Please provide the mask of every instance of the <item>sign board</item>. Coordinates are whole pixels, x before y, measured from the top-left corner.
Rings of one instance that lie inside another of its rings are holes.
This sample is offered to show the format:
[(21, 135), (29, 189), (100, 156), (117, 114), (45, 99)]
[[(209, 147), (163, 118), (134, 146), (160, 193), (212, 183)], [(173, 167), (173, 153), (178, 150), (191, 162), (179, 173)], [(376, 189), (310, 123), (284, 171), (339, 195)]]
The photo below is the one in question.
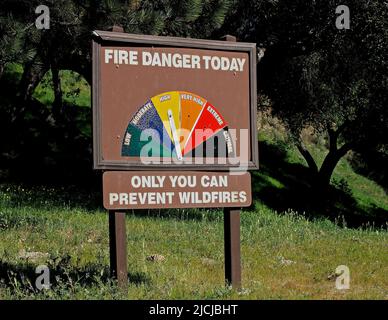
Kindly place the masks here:
[(248, 172), (238, 175), (232, 175), (226, 172), (200, 172), (196, 171), (186, 172), (178, 172), (164, 171), (160, 172), (152, 171), (110, 171), (103, 174), (103, 198), (104, 207), (109, 210), (140, 209), (165, 208), (221, 207), (243, 207), (251, 205), (251, 178)]
[(240, 235), (240, 207), (251, 206), (251, 176), (247, 170), (258, 168), (258, 153), (256, 119), (256, 44), (234, 42), (231, 36), (228, 42), (126, 34), (122, 32), (93, 31), (93, 147), (94, 169), (107, 170), (103, 175), (103, 197), (104, 207), (109, 210), (109, 233), (111, 273), (124, 288), (127, 284), (127, 262), (125, 209), (224, 207), (225, 279), (236, 288), (241, 286)]
[(94, 169), (113, 170), (227, 170), (231, 168), (242, 171), (258, 168), (256, 117), (256, 44), (135, 35), (122, 33), (95, 31), (93, 41), (93, 107)]

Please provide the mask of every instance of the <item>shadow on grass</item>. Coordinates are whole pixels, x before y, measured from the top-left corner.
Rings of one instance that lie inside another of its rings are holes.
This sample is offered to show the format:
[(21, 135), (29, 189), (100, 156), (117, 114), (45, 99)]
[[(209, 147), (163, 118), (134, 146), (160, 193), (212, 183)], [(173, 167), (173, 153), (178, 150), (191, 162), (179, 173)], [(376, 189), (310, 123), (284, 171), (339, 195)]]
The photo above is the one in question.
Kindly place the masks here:
[[(75, 267), (69, 264), (70, 260), (66, 256), (58, 262), (54, 264), (51, 260), (47, 265), (50, 271), (50, 289), (54, 290), (71, 289), (78, 287), (88, 288), (93, 286), (104, 285), (115, 287), (115, 281), (110, 276), (109, 267), (98, 263), (93, 264), (89, 264), (80, 268)], [(0, 261), (0, 283), (8, 287), (14, 291), (18, 291), (24, 294), (30, 294), (38, 292), (35, 286), (35, 281), (40, 274), (35, 273), (35, 268), (39, 265), (26, 262), (12, 263)], [(145, 273), (139, 272), (128, 273), (128, 282), (137, 285), (150, 283), (150, 279)]]
[(380, 151), (374, 150), (359, 150), (359, 153), (354, 153), (350, 159), (350, 163), (353, 168), (355, 172), (367, 178), (372, 180), (381, 186), (384, 190), (387, 195), (388, 193), (388, 165), (387, 167), (388, 159), (388, 154)]
[[(287, 157), (287, 146), (282, 144), (271, 144), (264, 141), (260, 143), (260, 170), (252, 173), (252, 183), (253, 199), (263, 202), (267, 206), (279, 212), (283, 212), (289, 209), (302, 213), (311, 218), (320, 217), (326, 217), (348, 227), (372, 226), (377, 227), (387, 227), (387, 220), (388, 212), (382, 208), (377, 206), (362, 207), (357, 203), (345, 181), (338, 181), (330, 187), (328, 194), (324, 199), (316, 196), (313, 191), (309, 169), (300, 163), (290, 163)], [(4, 207), (30, 206), (36, 208), (48, 209), (55, 208), (82, 208), (88, 210), (104, 210), (102, 206), (102, 199), (101, 182), (84, 186), (51, 186), (53, 187), (21, 184), (6, 184), (0, 185), (0, 192), (3, 196), (2, 203)], [(133, 210), (127, 212), (136, 216), (163, 219), (206, 221), (223, 221), (223, 211), (219, 209), (162, 209), (160, 210)]]
[[(48, 210), (52, 209), (71, 208), (81, 208), (92, 212), (95, 210), (104, 210), (102, 203), (102, 190), (90, 187), (90, 189), (80, 186), (42, 186), (23, 184), (4, 184), (0, 186), (0, 194), (6, 195), (2, 201), (4, 207), (30, 207)], [(127, 213), (140, 217), (144, 217), (160, 219), (190, 220), (197, 221), (218, 221), (223, 218), (222, 210), (209, 208), (207, 209), (150, 209), (128, 210)], [(7, 218), (7, 224), (13, 225), (18, 223), (20, 219), (14, 216), (4, 217), (0, 209), (0, 230), (4, 219)], [(28, 217), (28, 222), (34, 223), (34, 220), (42, 220), (42, 217)]]
[(144, 217), (160, 219), (190, 220), (191, 221), (219, 221), (223, 219), (223, 213), (222, 209), (213, 209), (209, 208), (207, 209), (146, 209), (132, 210), (128, 212), (135, 216), (140, 217)]
[(87, 187), (83, 186), (69, 185), (58, 186), (50, 185), (36, 185), (23, 183), (19, 184), (11, 183), (13, 184), (4, 184), (0, 185), (0, 193), (5, 195), (2, 200), (4, 206), (19, 207), (26, 206), (38, 209), (65, 208), (82, 208), (88, 210), (93, 210), (102, 209), (102, 197), (101, 184), (98, 185), (98, 189), (93, 185)]
[(312, 188), (312, 182), (309, 169), (301, 164), (295, 163), (290, 163), (287, 158), (287, 153), (286, 146), (281, 144), (275, 145), (264, 142), (260, 142), (260, 170), (252, 173), (252, 178), (253, 198), (262, 202), (269, 207), (280, 212), (292, 209), (298, 212), (304, 212), (306, 216), (311, 218), (320, 217), (325, 217), (341, 225), (354, 228), (374, 226), (375, 227), (387, 227), (387, 217), (388, 211), (375, 206), (366, 208), (360, 207), (352, 195), (350, 190), (344, 181), (340, 181), (336, 186), (331, 185), (327, 196), (324, 198), (317, 196)]

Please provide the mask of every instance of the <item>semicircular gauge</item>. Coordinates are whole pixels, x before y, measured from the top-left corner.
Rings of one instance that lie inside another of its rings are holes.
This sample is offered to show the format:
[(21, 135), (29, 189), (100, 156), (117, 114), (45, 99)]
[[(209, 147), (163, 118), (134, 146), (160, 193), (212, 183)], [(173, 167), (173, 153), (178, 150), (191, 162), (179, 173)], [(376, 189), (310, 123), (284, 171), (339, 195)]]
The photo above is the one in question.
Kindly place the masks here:
[(234, 157), (233, 141), (229, 133), (226, 121), (214, 106), (203, 98), (193, 93), (182, 91), (171, 91), (153, 97), (140, 107), (130, 120), (125, 133), (122, 145), (122, 156), (175, 157), (180, 160), (189, 157)]

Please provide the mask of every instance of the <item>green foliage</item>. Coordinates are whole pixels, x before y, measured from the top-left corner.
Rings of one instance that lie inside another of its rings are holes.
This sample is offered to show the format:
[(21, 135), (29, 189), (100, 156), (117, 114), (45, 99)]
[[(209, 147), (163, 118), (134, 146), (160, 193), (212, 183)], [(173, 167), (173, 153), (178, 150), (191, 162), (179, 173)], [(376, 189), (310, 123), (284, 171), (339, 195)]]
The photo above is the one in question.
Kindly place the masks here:
[[(350, 150), (356, 150), (364, 153), (368, 150), (378, 150), (388, 146), (388, 68), (386, 49), (388, 45), (388, 8), (386, 3), (376, 0), (365, 2), (354, 0), (345, 3), (350, 9), (350, 30), (337, 30), (335, 8), (342, 3), (336, 0), (308, 1), (301, 0), (293, 1), (282, 0), (278, 1), (262, 0), (250, 2), (239, 1), (227, 19), (224, 28), (225, 32), (236, 29), (240, 39), (256, 42), (261, 47), (265, 48), (265, 56), (259, 65), (259, 89), (271, 99), (272, 103), (266, 105), (260, 104), (261, 108), (271, 107), (271, 112), (283, 121), (292, 140), (299, 146), (311, 169), (313, 179), (317, 181), (318, 193), (327, 188), (332, 173), (339, 159)], [(307, 128), (326, 138), (330, 149), (320, 169), (316, 167), (316, 161), (303, 145), (301, 133)]]
[[(89, 85), (85, 79), (80, 75), (74, 71), (66, 70), (61, 70), (60, 72), (61, 86), (63, 102), (68, 105), (71, 105), (81, 107), (91, 107), (91, 90)], [(54, 93), (52, 83), (52, 76), (51, 71), (48, 71), (42, 79), (40, 83), (35, 90), (33, 97), (39, 101), (43, 104), (47, 106), (51, 106), (54, 101)]]
[(346, 179), (342, 178), (338, 180), (334, 178), (333, 185), (338, 189), (343, 192), (346, 196), (352, 196), (352, 191)]
[(5, 80), (9, 85), (14, 86), (18, 86), (16, 85), (20, 82), (23, 72), (23, 68), (21, 64), (15, 63), (7, 63), (4, 68), (3, 75), (3, 80)]
[[(40, 3), (36, 0), (31, 1), (27, 6), (24, 0), (5, 0), (0, 18), (0, 30), (4, 35), (0, 45), (0, 62), (20, 62), (21, 57), (32, 59), (36, 52), (40, 58), (40, 62), (49, 65), (53, 63), (61, 69), (67, 69), (76, 71), (82, 74), (86, 79), (90, 79), (88, 63), (90, 65), (90, 43), (91, 31), (95, 29), (106, 30), (115, 25), (122, 25), (126, 32), (148, 34), (206, 38), (212, 34), (216, 28), (220, 28), (230, 6), (231, 0), (186, 0), (182, 1), (172, 0), (160, 0), (156, 1), (144, 0), (96, 0), (49, 1), (48, 5), (50, 9), (50, 30), (37, 31), (31, 20), (31, 15)], [(30, 46), (34, 51), (26, 51)], [(18, 16), (13, 18), (14, 13)]]
[(301, 130), (307, 126), (312, 126), (317, 132), (326, 133), (328, 128), (337, 129), (342, 126), (347, 127), (341, 132), (343, 141), (359, 146), (367, 144), (372, 148), (388, 142), (388, 115), (386, 106), (388, 99), (388, 68), (386, 50), (388, 46), (388, 8), (383, 2), (375, 0), (367, 3), (356, 1), (347, 2), (351, 12), (351, 30), (338, 30), (335, 26), (335, 9), (340, 3), (336, 1), (260, 1), (249, 3), (241, 3), (234, 16), (242, 15), (236, 24), (241, 24), (239, 31), (245, 39), (253, 40), (266, 48), (266, 57), (263, 61), (262, 69), (265, 86), (274, 102), (273, 107), (274, 113), (282, 118), (298, 142)]
[(128, 11), (129, 21), (125, 24), (127, 32), (163, 35), (202, 38), (207, 38), (217, 29), (221, 27), (230, 5), (231, 0), (207, 0), (203, 1), (199, 0), (186, 0), (182, 1), (172, 0), (170, 1), (162, 0), (156, 1), (137, 1), (134, 10)]
[[(328, 188), (328, 192), (321, 201), (317, 201), (314, 195), (313, 182), (310, 177), (310, 171), (307, 167), (304, 159), (295, 146), (287, 142), (287, 137), (280, 135), (281, 129), (273, 125), (274, 119), (262, 121), (259, 140), (260, 155), (260, 171), (252, 173), (252, 190), (256, 198), (260, 199), (267, 206), (279, 212), (286, 211), (289, 207), (298, 212), (305, 212), (306, 217), (326, 217), (334, 221), (346, 221), (347, 227), (365, 226), (369, 225), (382, 226), (387, 226), (388, 199), (385, 185), (377, 183), (359, 174), (355, 173), (351, 163), (353, 156), (349, 155), (339, 160), (337, 167), (332, 176), (332, 185)], [(325, 159), (328, 151), (323, 143), (310, 137), (310, 141), (305, 137), (306, 144), (319, 167)], [(266, 122), (272, 124), (267, 126)]]
[(35, 48), (29, 48), (25, 46), (26, 38), (25, 25), (14, 18), (11, 13), (4, 16), (0, 15), (0, 34), (2, 35), (0, 39), (0, 66), (3, 67), (8, 63), (12, 62), (15, 63), (23, 63), (29, 60), (34, 56), (35, 52)]
[[(5, 169), (1, 172), (1, 177), (16, 176), (34, 180), (44, 176), (51, 176), (58, 180), (75, 178), (82, 172), (92, 177), (90, 87), (92, 75), (91, 65), (91, 30), (108, 30), (114, 25), (122, 25), (126, 32), (191, 37), (208, 38), (221, 25), (229, 7), (230, 0), (187, 0), (183, 1), (171, 0), (152, 1), (148, 0), (70, 0), (51, 0), (44, 2), (50, 8), (50, 30), (38, 30), (35, 26), (35, 8), (42, 3), (38, 0), (3, 0), (0, 15), (0, 85), (3, 89), (0, 93), (0, 134), (9, 136), (2, 144), (0, 152), (0, 162)], [(36, 169), (32, 170), (23, 164), (27, 162)], [(59, 81), (51, 76), (59, 74)], [(17, 64), (20, 70), (13, 70)]]

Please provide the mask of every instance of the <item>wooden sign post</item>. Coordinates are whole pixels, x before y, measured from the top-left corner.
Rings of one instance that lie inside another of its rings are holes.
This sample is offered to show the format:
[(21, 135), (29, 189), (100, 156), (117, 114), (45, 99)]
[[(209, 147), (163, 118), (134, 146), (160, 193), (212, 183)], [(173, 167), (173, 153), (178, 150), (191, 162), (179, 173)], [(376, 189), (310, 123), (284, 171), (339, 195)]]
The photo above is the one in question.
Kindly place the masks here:
[(177, 173), (172, 171), (159, 172), (149, 171), (108, 171), (103, 174), (103, 204), (109, 211), (109, 222), (111, 270), (113, 276), (117, 277), (121, 287), (125, 287), (127, 279), (127, 258), (125, 210), (132, 209), (136, 210), (160, 208), (196, 208), (211, 207), (216, 208), (226, 205), (224, 212), (225, 273), (226, 283), (234, 288), (239, 288), (241, 284), (240, 237), (240, 206), (250, 206), (252, 201), (251, 196), (251, 176), (248, 172), (237, 175), (231, 175), (226, 172), (218, 172), (186, 171)]
[[(226, 283), (237, 289), (241, 288), (241, 262), (240, 219), (240, 210), (227, 207), (229, 208), (224, 208), (224, 253), (225, 277)], [(228, 35), (224, 36), (224, 40), (233, 42), (237, 41), (236, 37)]]
[(234, 288), (239, 289), (241, 286), (241, 264), (240, 241), (240, 209), (224, 208), (224, 247), (225, 251), (224, 255), (225, 263), (225, 277), (226, 283)]
[(119, 286), (123, 288), (127, 287), (128, 278), (127, 263), (127, 239), (125, 217), (125, 211), (108, 210), (109, 220), (109, 229), (110, 261), (110, 269), (112, 277), (117, 278)]
[(225, 281), (235, 289), (241, 288), (240, 211), (242, 207), (250, 206), (252, 201), (250, 170), (258, 170), (258, 160), (256, 118), (256, 45), (251, 43), (237, 43), (235, 37), (225, 36), (225, 41), (216, 41), (124, 34), (120, 28), (114, 28), (115, 32), (93, 31), (93, 137), (94, 169), (105, 171), (103, 175), (103, 195), (104, 206), (109, 212), (110, 263), (112, 276), (116, 277), (121, 288), (127, 288), (128, 282), (125, 211), (160, 208), (224, 208)]

